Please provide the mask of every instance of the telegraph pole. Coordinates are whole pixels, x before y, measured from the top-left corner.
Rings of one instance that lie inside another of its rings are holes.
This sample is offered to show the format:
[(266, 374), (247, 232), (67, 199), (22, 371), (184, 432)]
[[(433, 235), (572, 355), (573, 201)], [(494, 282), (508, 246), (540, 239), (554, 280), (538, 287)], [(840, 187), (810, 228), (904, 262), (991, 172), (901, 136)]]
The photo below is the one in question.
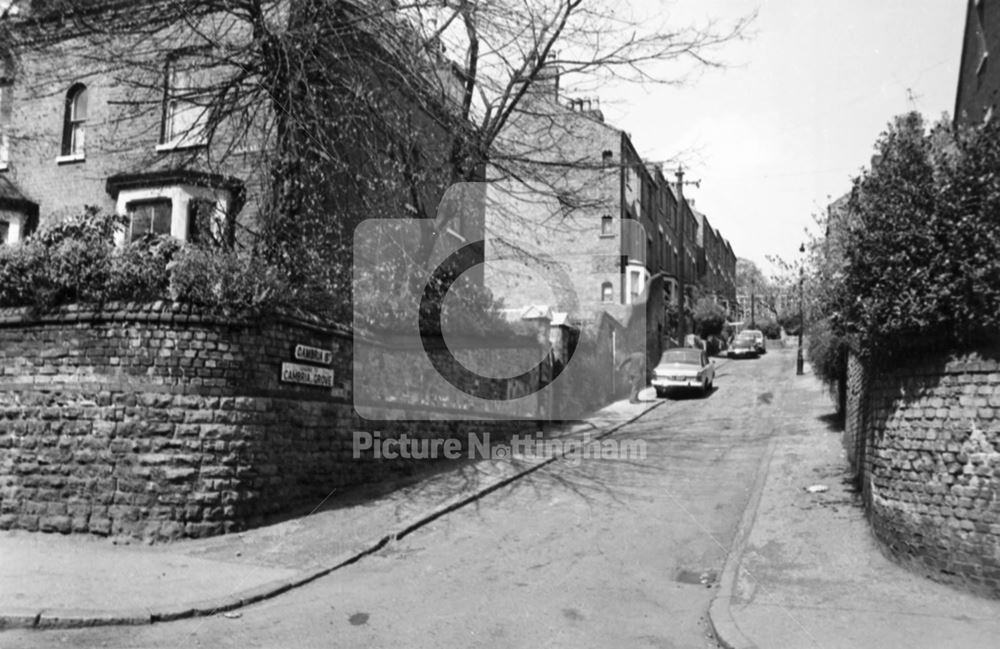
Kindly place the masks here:
[(679, 252), (678, 280), (679, 286), (679, 318), (680, 322), (678, 338), (680, 343), (683, 344), (683, 339), (686, 334), (686, 325), (685, 306), (686, 302), (685, 271), (686, 260), (684, 214), (683, 206), (686, 202), (684, 195), (684, 184), (690, 184), (700, 188), (700, 181), (684, 181), (685, 172), (680, 164), (675, 173), (676, 179), (677, 197)]
[[(803, 342), (804, 317), (803, 308), (803, 292), (804, 270), (803, 262), (801, 259), (799, 269), (800, 273), (799, 284), (799, 321), (798, 342), (796, 362), (796, 375), (804, 375)], [(800, 246), (800, 254), (805, 254), (805, 246), (804, 243)]]

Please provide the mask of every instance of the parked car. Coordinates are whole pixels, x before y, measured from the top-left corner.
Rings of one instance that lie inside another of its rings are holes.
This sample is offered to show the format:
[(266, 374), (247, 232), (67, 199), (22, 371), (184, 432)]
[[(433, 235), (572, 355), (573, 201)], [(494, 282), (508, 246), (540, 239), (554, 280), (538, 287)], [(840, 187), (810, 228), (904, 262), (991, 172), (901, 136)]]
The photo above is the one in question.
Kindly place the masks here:
[(704, 396), (709, 393), (714, 383), (715, 369), (714, 363), (710, 361), (704, 350), (684, 347), (668, 349), (663, 353), (659, 362), (653, 371), (653, 377), (651, 382), (658, 396), (663, 397), (669, 390), (680, 389), (699, 389)]
[(759, 353), (753, 337), (749, 336), (744, 337), (740, 336), (733, 340), (729, 347), (727, 354), (728, 358), (759, 358)]
[(737, 337), (737, 339), (744, 338), (751, 338), (758, 353), (762, 354), (766, 352), (765, 336), (762, 331), (758, 330), (749, 329), (741, 332)]

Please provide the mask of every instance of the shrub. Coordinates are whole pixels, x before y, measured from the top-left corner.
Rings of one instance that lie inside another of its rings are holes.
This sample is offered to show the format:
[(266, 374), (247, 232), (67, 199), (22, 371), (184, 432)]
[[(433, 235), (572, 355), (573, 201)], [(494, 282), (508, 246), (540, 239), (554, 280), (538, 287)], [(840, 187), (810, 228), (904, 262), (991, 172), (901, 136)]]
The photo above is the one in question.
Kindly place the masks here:
[(106, 300), (148, 301), (162, 299), (168, 295), (169, 277), (168, 266), (181, 248), (181, 242), (168, 236), (157, 236), (145, 238), (114, 252), (111, 257), (111, 266), (108, 281), (101, 297)]
[(837, 334), (828, 317), (812, 324), (809, 328), (809, 334), (806, 344), (806, 353), (814, 373), (832, 391), (836, 391), (841, 381), (846, 381), (847, 361), (847, 344), (845, 338)]
[(0, 306), (20, 306), (33, 305), (36, 300), (37, 287), (43, 282), (47, 265), (40, 247), (21, 245), (0, 246)]
[(112, 276), (113, 236), (123, 217), (104, 215), (95, 208), (87, 207), (83, 214), (43, 228), (22, 244), (5, 248), (0, 256), (0, 276), (4, 284), (0, 294), (0, 306), (28, 306), (43, 310), (63, 303), (101, 301)]
[(169, 274), (169, 299), (200, 305), (225, 315), (254, 314), (283, 307), (294, 307), (296, 294), (284, 273), (249, 253), (228, 250), (210, 249), (194, 246), (183, 246), (167, 267)]
[(695, 329), (699, 337), (705, 338), (721, 335), (726, 323), (726, 312), (721, 306), (712, 300), (705, 298), (701, 298), (697, 303), (694, 310), (694, 321)]
[(757, 328), (761, 330), (765, 337), (769, 339), (779, 339), (781, 336), (781, 327), (776, 320), (769, 320), (756, 323), (758, 326)]
[[(148, 236), (121, 248), (113, 244), (115, 231), (125, 225), (125, 217), (105, 214), (88, 207), (83, 214), (43, 228), (19, 245), (0, 247), (0, 306), (25, 306), (45, 310), (63, 304), (84, 302), (98, 304), (111, 300), (143, 302), (164, 299), (190, 302), (227, 315), (249, 314), (280, 307), (305, 305), (295, 303), (302, 293), (293, 290), (283, 273), (249, 253), (185, 244), (168, 236)], [(319, 299), (307, 306), (319, 306)]]
[(779, 325), (789, 336), (795, 336), (799, 334), (801, 318), (797, 312), (796, 314), (790, 314), (781, 316), (778, 320)]
[(850, 222), (844, 247), (845, 259), (840, 304), (833, 305), (839, 330), (859, 334), (866, 347), (891, 349), (911, 337), (928, 338), (960, 346), (973, 342), (986, 331), (1000, 327), (1000, 218), (1000, 173), (1000, 123), (993, 121), (979, 128), (956, 127), (946, 120), (927, 132), (923, 119), (916, 112), (897, 118), (878, 143), (879, 162), (855, 181), (848, 207)]

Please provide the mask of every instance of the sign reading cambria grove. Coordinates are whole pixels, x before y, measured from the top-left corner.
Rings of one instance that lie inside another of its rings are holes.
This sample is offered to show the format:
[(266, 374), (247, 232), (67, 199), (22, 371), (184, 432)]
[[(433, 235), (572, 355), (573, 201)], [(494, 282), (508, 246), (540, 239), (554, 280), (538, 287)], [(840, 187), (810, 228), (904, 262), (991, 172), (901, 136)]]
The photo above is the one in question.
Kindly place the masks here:
[(334, 384), (334, 370), (332, 369), (312, 366), (289, 362), (283, 362), (281, 365), (281, 381), (286, 382), (333, 388)]

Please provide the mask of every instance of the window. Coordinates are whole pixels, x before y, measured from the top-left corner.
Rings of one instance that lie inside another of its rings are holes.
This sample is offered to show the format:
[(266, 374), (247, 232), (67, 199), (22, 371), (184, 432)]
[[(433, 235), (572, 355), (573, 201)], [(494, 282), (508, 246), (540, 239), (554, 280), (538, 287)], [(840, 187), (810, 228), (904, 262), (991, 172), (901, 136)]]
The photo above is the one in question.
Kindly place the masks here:
[(9, 121), (7, 109), (9, 103), (8, 94), (8, 88), (0, 82), (0, 171), (4, 170), (8, 167), (9, 161), (9, 141), (7, 132)]
[(641, 283), (641, 275), (639, 271), (635, 270), (630, 271), (630, 285), (631, 289), (630, 291), (631, 303), (637, 303), (643, 287)]
[(188, 218), (187, 241), (194, 243), (202, 243), (212, 239), (212, 218), (215, 212), (215, 202), (204, 199), (199, 199), (195, 198), (190, 200), (188, 204)]
[(613, 152), (610, 150), (604, 150), (602, 153), (602, 162), (606, 165), (610, 164), (613, 160)]
[(8, 132), (11, 122), (12, 104), (13, 64), (8, 60), (0, 59), (0, 171), (5, 170), (9, 162), (9, 143)]
[(607, 303), (613, 302), (613, 287), (611, 282), (604, 282), (601, 286), (601, 296), (602, 302)]
[[(115, 212), (127, 216), (126, 225), (115, 233), (115, 245), (126, 245), (147, 234), (160, 235), (167, 234), (182, 241), (196, 241), (214, 246), (228, 247), (233, 243), (235, 236), (235, 216), (242, 206), (242, 188), (236, 179), (220, 179), (189, 172), (154, 173), (143, 179), (130, 176), (108, 178), (108, 190), (115, 198)], [(226, 185), (211, 187), (203, 183), (225, 181)]]
[(0, 223), (0, 246), (8, 243), (9, 236), (10, 232), (10, 223), (3, 219)]
[(217, 247), (228, 247), (232, 245), (234, 237), (233, 224), (220, 209), (216, 200), (205, 198), (191, 198), (187, 205), (188, 214), (187, 241), (198, 243), (207, 243)]
[(164, 111), (161, 132), (161, 144), (158, 149), (165, 150), (207, 145), (207, 126), (209, 110), (204, 98), (203, 89), (199, 89), (196, 74), (202, 62), (199, 57), (188, 55), (172, 55), (168, 59), (165, 69), (163, 109)]
[(83, 159), (85, 143), (85, 125), (88, 113), (88, 94), (87, 87), (82, 84), (74, 84), (67, 94), (65, 106), (63, 137), (61, 152), (63, 157), (71, 157), (75, 159)]
[(172, 202), (168, 199), (128, 203), (127, 212), (130, 218), (127, 242), (131, 243), (149, 234), (158, 235), (171, 233), (172, 209)]
[(614, 236), (613, 225), (614, 225), (613, 216), (606, 215), (602, 216), (601, 223), (601, 231), (600, 236), (607, 237)]

